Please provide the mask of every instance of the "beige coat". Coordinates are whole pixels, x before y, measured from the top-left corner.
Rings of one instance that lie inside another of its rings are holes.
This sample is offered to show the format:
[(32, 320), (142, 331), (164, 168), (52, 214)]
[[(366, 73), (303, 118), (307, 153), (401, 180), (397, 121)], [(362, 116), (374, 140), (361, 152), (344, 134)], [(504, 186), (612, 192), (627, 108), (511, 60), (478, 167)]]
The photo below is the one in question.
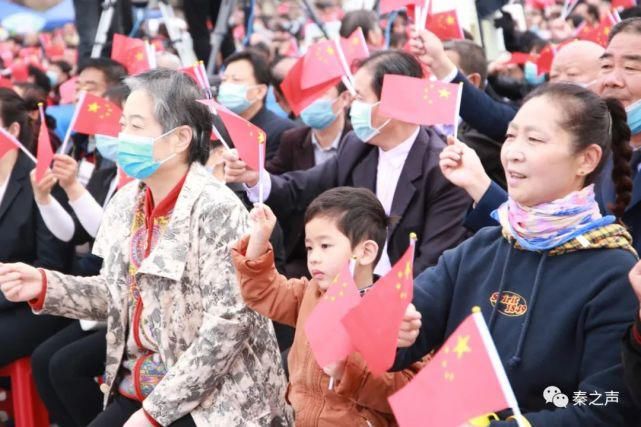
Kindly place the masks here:
[[(153, 331), (153, 340), (159, 343), (159, 354), (168, 370), (167, 374), (143, 403), (145, 410), (164, 426), (189, 413), (198, 427), (290, 425), (291, 415), (284, 399), (286, 383), (272, 326), (266, 319), (246, 307), (241, 297), (230, 257), (230, 247), (247, 229), (248, 213), (234, 193), (217, 181), (199, 164), (194, 164), (189, 171), (167, 228), (148, 257), (142, 263), (137, 274), (137, 280)], [(93, 277), (75, 277), (49, 271), (46, 296), (42, 312), (69, 317), (108, 321), (105, 391), (105, 405), (116, 390), (118, 373), (124, 354), (128, 321), (126, 276), (129, 262), (130, 231), (136, 197), (145, 184), (131, 183), (118, 192), (107, 208), (94, 247), (94, 253), (105, 260), (100, 275)]]

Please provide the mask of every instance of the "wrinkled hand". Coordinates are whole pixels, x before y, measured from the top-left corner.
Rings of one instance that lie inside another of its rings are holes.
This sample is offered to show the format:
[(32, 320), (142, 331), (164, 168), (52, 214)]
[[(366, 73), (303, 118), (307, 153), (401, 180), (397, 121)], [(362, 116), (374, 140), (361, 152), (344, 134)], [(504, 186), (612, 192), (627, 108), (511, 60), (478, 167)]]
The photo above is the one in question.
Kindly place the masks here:
[(36, 180), (36, 169), (34, 168), (30, 174), (30, 178), (34, 194), (34, 198), (38, 204), (43, 205), (47, 205), (51, 202), (51, 198), (50, 194), (52, 189), (55, 185), (57, 183), (57, 179), (48, 168), (45, 174), (38, 183)]
[(15, 302), (23, 302), (31, 300), (38, 297), (42, 290), (42, 277), (40, 273), (36, 268), (23, 263), (13, 263), (9, 264), (0, 264), (0, 288), (8, 301)]
[(251, 187), (255, 186), (258, 182), (259, 177), (258, 172), (248, 168), (245, 162), (240, 159), (236, 150), (226, 150), (223, 155), (225, 169), (224, 170), (225, 183), (243, 183)]
[(130, 417), (122, 427), (153, 427), (153, 425), (147, 418), (144, 413), (143, 409), (140, 409), (133, 414)]
[(478, 203), (491, 184), (491, 180), (485, 171), (479, 157), (476, 152), (465, 144), (457, 140), (452, 137), (448, 137), (448, 146), (441, 152), (439, 164), (441, 171), (446, 178), (455, 185), (462, 188), (473, 198), (475, 203)]
[(399, 332), (397, 346), (400, 348), (408, 347), (414, 344), (419, 333), (422, 324), (421, 319), (422, 317), (413, 304), (409, 304), (406, 310)]
[(418, 31), (413, 29), (411, 35), (409, 44), (411, 52), (423, 63), (428, 66), (438, 79), (443, 79), (457, 67), (449, 58), (446, 54), (441, 40), (434, 34), (426, 29)]
[[(629, 279), (633, 289), (640, 304), (641, 304), (641, 261), (638, 261), (629, 273)], [(641, 310), (640, 315), (641, 317)]]
[(347, 361), (343, 360), (327, 366), (323, 368), (324, 373), (330, 377), (337, 381), (341, 379), (345, 370), (346, 362)]

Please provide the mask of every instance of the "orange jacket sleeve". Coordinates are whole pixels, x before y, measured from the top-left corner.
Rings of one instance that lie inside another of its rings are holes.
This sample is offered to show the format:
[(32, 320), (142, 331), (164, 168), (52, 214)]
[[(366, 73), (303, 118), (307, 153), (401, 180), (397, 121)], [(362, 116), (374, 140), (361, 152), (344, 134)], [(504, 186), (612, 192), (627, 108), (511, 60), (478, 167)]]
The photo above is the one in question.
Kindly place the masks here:
[(280, 323), (295, 327), (301, 302), (307, 286), (307, 279), (289, 279), (278, 273), (275, 267), (273, 252), (271, 246), (267, 252), (255, 260), (248, 260), (245, 255), (249, 238), (244, 236), (232, 250), (232, 259), (237, 271), (237, 275), (241, 293), (246, 304), (255, 311), (267, 317)]
[(422, 360), (415, 363), (405, 370), (397, 372), (389, 372), (377, 377), (372, 374), (368, 369), (366, 364), (362, 357), (357, 353), (352, 353), (346, 360), (345, 370), (341, 379), (335, 389), (336, 393), (350, 399), (359, 405), (384, 414), (393, 414), (387, 398), (407, 384), (420, 370), (426, 363)]

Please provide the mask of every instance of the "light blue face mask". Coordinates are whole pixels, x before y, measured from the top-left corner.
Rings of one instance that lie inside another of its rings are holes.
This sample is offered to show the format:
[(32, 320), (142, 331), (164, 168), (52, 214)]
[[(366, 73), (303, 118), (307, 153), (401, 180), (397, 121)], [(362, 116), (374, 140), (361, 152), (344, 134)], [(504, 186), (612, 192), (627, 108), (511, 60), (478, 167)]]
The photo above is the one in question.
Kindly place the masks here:
[(156, 161), (153, 157), (153, 147), (155, 142), (174, 131), (173, 129), (155, 138), (151, 137), (139, 136), (126, 134), (121, 132), (118, 137), (118, 148), (117, 163), (129, 177), (142, 180), (152, 175), (164, 163), (174, 157), (176, 153), (172, 154), (168, 157), (160, 161)]
[(542, 84), (545, 80), (545, 74), (538, 75), (538, 69), (536, 64), (531, 62), (526, 62), (524, 65), (524, 78), (530, 85), (535, 86)]
[(235, 113), (240, 114), (249, 108), (252, 103), (247, 98), (248, 85), (225, 82), (220, 85), (217, 97), (219, 103)]
[(389, 119), (378, 128), (374, 128), (371, 123), (372, 109), (379, 103), (370, 104), (356, 99), (352, 104), (350, 111), (350, 117), (353, 129), (357, 137), (363, 142), (367, 142), (380, 133), (380, 130), (389, 123)]
[(300, 116), (302, 121), (308, 126), (314, 129), (326, 129), (337, 117), (333, 110), (333, 105), (337, 99), (334, 100), (320, 99), (315, 101), (303, 110)]
[(51, 71), (47, 71), (46, 74), (49, 80), (52, 87), (54, 87), (57, 85), (58, 81), (58, 75), (55, 73)]
[(95, 134), (96, 147), (102, 157), (111, 161), (116, 162), (118, 157), (118, 152), (119, 142), (118, 138), (106, 135)]
[(630, 128), (632, 135), (635, 135), (641, 133), (641, 99), (626, 108), (627, 118), (627, 123)]

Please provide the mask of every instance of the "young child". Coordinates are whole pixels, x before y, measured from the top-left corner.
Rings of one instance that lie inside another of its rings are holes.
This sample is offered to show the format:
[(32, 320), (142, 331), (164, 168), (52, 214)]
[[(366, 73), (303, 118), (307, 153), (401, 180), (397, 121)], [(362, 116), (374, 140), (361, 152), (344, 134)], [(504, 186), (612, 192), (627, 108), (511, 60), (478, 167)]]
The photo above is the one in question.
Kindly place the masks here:
[[(243, 238), (232, 251), (232, 258), (237, 270), (242, 295), (248, 306), (273, 320), (296, 328), (295, 337), (288, 358), (290, 377), (287, 399), (295, 410), (296, 426), (384, 426), (396, 424), (387, 400), (388, 396), (405, 385), (423, 365), (420, 361), (404, 371), (375, 377), (369, 372), (364, 361), (358, 353), (353, 353), (343, 361), (327, 367), (321, 367), (316, 363), (304, 331), (306, 320), (333, 280), (351, 259), (355, 257), (354, 280), (361, 291), (373, 284), (373, 268), (380, 257), (385, 241), (388, 221), (383, 207), (371, 191), (359, 188), (338, 187), (324, 192), (309, 205), (305, 217), (305, 240), (308, 258), (308, 267), (313, 279), (287, 279), (276, 271), (272, 249), (269, 244), (269, 238), (276, 222), (275, 216), (266, 205), (258, 205), (251, 213), (253, 226), (250, 236)], [(330, 375), (334, 380), (334, 387), (329, 389)]]

